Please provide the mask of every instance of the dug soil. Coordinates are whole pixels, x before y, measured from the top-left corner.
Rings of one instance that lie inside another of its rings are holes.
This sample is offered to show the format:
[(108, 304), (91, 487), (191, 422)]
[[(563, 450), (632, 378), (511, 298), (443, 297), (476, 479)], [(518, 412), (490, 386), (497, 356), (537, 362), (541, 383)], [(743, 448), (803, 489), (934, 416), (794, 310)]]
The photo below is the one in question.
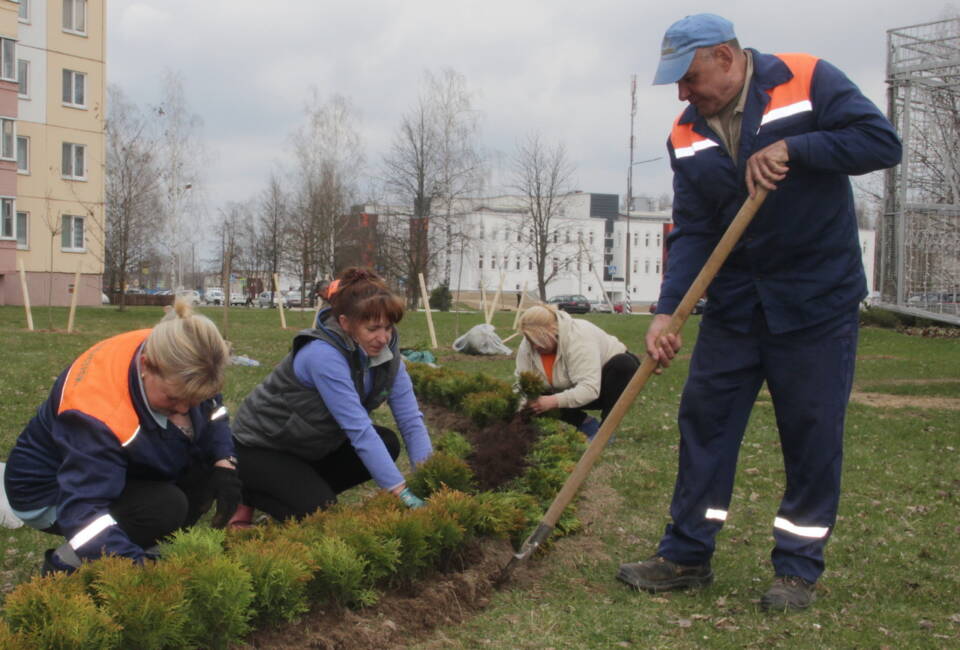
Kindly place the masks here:
[[(404, 589), (383, 593), (376, 605), (358, 611), (327, 604), (316, 607), (298, 622), (254, 632), (240, 648), (312, 648), (338, 650), (405, 647), (441, 626), (457, 624), (488, 604), (490, 596), (500, 584), (501, 571), (514, 554), (509, 542), (501, 540), (482, 540), (448, 561), (442, 569)], [(420, 404), (431, 432), (457, 431), (468, 438), (475, 452), (466, 460), (475, 473), (480, 490), (492, 490), (520, 475), (526, 466), (525, 459), (537, 436), (537, 431), (526, 418), (519, 415), (509, 422), (499, 422), (487, 427), (478, 427), (462, 415), (429, 405)], [(532, 561), (517, 564), (505, 584), (519, 589), (536, 579), (537, 567)]]

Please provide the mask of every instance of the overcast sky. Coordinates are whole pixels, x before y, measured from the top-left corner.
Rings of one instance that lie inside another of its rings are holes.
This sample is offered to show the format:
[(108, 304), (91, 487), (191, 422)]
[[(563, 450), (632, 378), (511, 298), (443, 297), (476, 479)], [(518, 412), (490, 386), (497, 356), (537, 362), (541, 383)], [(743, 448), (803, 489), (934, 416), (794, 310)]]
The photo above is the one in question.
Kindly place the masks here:
[(768, 52), (806, 51), (835, 63), (885, 110), (886, 30), (956, 15), (956, 5), (942, 0), (814, 0), (792, 3), (751, 0), (675, 3), (610, 0), (108, 0), (107, 82), (120, 86), (132, 101), (142, 106), (159, 101), (160, 78), (165, 68), (180, 73), (191, 110), (203, 120), (202, 134), (213, 160), (205, 180), (208, 207), (212, 212), (227, 201), (244, 201), (258, 194), (272, 170), (289, 169), (290, 134), (301, 122), (311, 86), (324, 97), (342, 93), (358, 107), (369, 172), (375, 176), (402, 115), (414, 105), (423, 71), (450, 67), (464, 75), (482, 120), (481, 144), (490, 159), (506, 165), (520, 137), (537, 130), (549, 141), (563, 141), (576, 168), (577, 190), (625, 195), (628, 162), (630, 75), (638, 76), (637, 160), (662, 157), (634, 168), (634, 195), (670, 192), (670, 174), (664, 143), (672, 121), (681, 109), (674, 86), (650, 86), (664, 30), (683, 15), (712, 10), (732, 20), (742, 44)]

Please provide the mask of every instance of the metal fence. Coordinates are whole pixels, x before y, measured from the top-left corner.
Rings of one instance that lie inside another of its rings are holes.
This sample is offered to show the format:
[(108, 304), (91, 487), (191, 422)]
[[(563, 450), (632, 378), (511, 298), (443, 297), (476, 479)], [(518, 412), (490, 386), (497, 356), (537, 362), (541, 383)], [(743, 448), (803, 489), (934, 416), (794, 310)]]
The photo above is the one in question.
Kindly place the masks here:
[(888, 30), (888, 112), (904, 143), (902, 164), (887, 172), (885, 187), (885, 209), (880, 228), (879, 290), (881, 304), (890, 309), (960, 325), (960, 148), (960, 17)]

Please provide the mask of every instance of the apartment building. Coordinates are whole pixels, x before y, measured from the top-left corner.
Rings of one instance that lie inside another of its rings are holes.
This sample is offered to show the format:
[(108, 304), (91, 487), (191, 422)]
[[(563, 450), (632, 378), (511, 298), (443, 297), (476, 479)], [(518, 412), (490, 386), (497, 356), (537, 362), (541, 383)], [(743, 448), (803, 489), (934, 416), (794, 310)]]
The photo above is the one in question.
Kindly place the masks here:
[(0, 304), (23, 304), (20, 271), (23, 267), (31, 304), (67, 305), (71, 301), (75, 276), (79, 270), (78, 303), (84, 305), (100, 304), (103, 267), (104, 234), (105, 114), (105, 0), (0, 0), (0, 227)]

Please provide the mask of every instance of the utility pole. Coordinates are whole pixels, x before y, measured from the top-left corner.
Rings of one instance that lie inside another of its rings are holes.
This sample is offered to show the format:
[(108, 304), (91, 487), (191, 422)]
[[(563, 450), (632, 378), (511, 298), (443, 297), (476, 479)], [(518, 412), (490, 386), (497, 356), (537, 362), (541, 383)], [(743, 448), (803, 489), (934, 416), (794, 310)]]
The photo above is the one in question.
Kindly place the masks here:
[(631, 247), (630, 228), (632, 204), (632, 180), (634, 161), (634, 151), (635, 139), (634, 132), (636, 109), (636, 75), (631, 75), (630, 112), (629, 163), (628, 168), (626, 206), (626, 250), (625, 273), (623, 311), (626, 315), (631, 313), (630, 290), (631, 268)]

